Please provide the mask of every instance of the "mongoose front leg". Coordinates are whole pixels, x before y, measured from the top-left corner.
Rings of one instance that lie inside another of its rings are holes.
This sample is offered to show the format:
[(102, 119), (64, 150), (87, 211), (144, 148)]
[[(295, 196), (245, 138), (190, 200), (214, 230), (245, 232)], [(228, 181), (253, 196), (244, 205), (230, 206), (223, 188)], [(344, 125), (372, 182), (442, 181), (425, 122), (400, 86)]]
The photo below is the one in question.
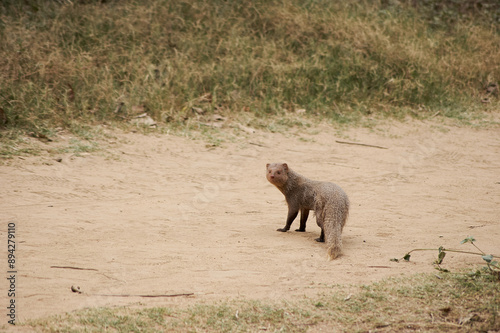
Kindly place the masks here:
[(277, 229), (277, 231), (285, 232), (289, 230), (292, 223), (298, 214), (298, 210), (289, 210), (289, 211), (285, 227), (283, 228)]
[(319, 238), (315, 239), (318, 242), (324, 242), (325, 240), (324, 231), (322, 227), (321, 232), (321, 234)]
[(298, 232), (305, 232), (306, 230), (306, 223), (308, 218), (309, 212), (309, 210), (307, 209), (302, 209), (301, 212), (300, 225), (299, 229), (294, 230)]

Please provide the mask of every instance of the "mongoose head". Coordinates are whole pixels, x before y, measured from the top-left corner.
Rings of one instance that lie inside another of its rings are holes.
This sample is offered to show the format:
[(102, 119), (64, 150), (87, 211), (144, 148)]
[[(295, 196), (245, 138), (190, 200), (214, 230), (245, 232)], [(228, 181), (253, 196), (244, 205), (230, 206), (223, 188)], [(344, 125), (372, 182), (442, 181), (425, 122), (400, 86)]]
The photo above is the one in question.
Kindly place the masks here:
[(269, 164), (269, 162), (266, 166), (267, 171), (266, 176), (268, 181), (272, 184), (278, 187), (282, 187), (283, 186), (287, 183), (288, 179), (288, 171), (289, 169), (287, 164), (285, 163), (273, 163)]

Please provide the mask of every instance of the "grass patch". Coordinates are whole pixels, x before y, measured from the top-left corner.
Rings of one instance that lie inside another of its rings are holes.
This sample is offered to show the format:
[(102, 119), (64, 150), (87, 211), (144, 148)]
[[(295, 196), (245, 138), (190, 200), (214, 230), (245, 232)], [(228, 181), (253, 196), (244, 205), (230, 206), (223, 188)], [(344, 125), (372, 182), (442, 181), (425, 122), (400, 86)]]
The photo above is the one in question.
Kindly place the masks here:
[(341, 124), (357, 122), (364, 117), (374, 115), (399, 118), (409, 115), (420, 118), (438, 115), (461, 119), (479, 110), (498, 110), (498, 83), (500, 76), (500, 38), (498, 21), (500, 6), (497, 1), (483, 1), (472, 6), (470, 1), (441, 1), (427, 0), (415, 7), (405, 1), (308, 1), (294, 0), (241, 2), (192, 0), (180, 1), (153, 0), (92, 1), (6, 0), (0, 4), (0, 122), (1, 133), (15, 129), (25, 133), (34, 132), (48, 135), (60, 128), (77, 132), (74, 123), (95, 124), (125, 122), (146, 111), (159, 124), (183, 131), (199, 119), (193, 109), (209, 114), (220, 114), (236, 119), (277, 117), (300, 110), (314, 117)]
[(77, 139), (70, 139), (69, 144), (67, 147), (57, 149), (56, 152), (63, 153), (72, 153), (78, 156), (82, 153), (88, 153), (93, 152), (98, 150), (98, 144), (95, 142), (90, 141), (84, 142)]
[(50, 155), (64, 153), (71, 153), (78, 157), (83, 153), (89, 153), (101, 150), (106, 140), (117, 139), (111, 133), (100, 126), (90, 126), (84, 123), (74, 121), (68, 125), (68, 129), (64, 129), (60, 127), (49, 130), (34, 132), (23, 133), (20, 129), (15, 129), (6, 130), (0, 133), (0, 158), (5, 160), (16, 156), (39, 155)]
[(232, 332), (265, 331), (303, 332), (322, 329), (328, 331), (361, 332), (386, 329), (390, 331), (403, 331), (410, 330), (451, 332), (456, 331), (494, 331), (500, 329), (500, 282), (491, 275), (473, 273), (469, 274), (440, 273), (440, 275), (426, 274), (416, 275), (409, 278), (392, 278), (373, 284), (348, 288), (357, 290), (351, 294), (347, 294), (345, 287), (337, 286), (325, 288), (325, 292), (313, 298), (301, 298), (290, 301), (276, 301), (234, 300), (222, 301), (211, 304), (198, 304), (185, 308), (172, 309), (163, 307), (132, 309), (123, 307), (117, 308), (96, 308), (77, 311), (69, 314), (29, 322), (22, 325), (43, 332), (92, 332), (111, 331), (144, 332), (165, 331), (188, 332)]

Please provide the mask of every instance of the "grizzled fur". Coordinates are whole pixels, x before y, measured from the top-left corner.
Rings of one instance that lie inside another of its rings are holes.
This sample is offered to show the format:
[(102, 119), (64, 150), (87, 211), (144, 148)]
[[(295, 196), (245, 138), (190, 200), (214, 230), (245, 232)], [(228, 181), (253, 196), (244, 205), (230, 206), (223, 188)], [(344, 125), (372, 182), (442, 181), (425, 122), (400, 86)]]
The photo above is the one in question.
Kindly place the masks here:
[(285, 227), (277, 230), (284, 232), (288, 231), (292, 223), (300, 211), (301, 215), (300, 220), (300, 227), (295, 231), (304, 232), (310, 209), (315, 212), (317, 224), (321, 229), (321, 236), (316, 240), (320, 242), (326, 242), (328, 249), (328, 254), (330, 259), (335, 259), (341, 254), (342, 244), (341, 234), (349, 213), (349, 200), (346, 194), (338, 185), (328, 182), (313, 181), (291, 170), (286, 163), (274, 163), (266, 165), (267, 171), (266, 177), (270, 183), (274, 185), (284, 194), (288, 207), (288, 214)]

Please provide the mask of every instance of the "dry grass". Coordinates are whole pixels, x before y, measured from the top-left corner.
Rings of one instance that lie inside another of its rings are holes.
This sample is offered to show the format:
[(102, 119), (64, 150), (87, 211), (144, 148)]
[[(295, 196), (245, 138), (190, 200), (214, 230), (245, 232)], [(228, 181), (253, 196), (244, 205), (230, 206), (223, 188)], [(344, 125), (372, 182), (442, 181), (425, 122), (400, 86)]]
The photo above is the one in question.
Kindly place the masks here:
[(408, 332), (418, 331), (431, 332), (478, 332), (495, 331), (500, 329), (500, 285), (497, 279), (490, 275), (440, 273), (440, 275), (416, 275), (410, 278), (386, 280), (375, 284), (359, 286), (325, 286), (325, 291), (316, 297), (299, 299), (292, 301), (268, 301), (236, 300), (222, 301), (211, 304), (199, 304), (185, 308), (101, 308), (87, 309), (60, 316), (30, 322), (22, 325), (39, 332), (155, 332), (159, 331), (192, 332), (304, 332), (308, 331), (363, 332), (373, 331)]
[(400, 2), (351, 1), (347, 2), (286, 0), (245, 2), (188, 0), (184, 1), (70, 1), (26, 0), (22, 1), (4, 1), (0, 6), (0, 106), (8, 117), (7, 130), (31, 131), (51, 135), (59, 127), (70, 128), (75, 121), (90, 124), (128, 120), (138, 113), (146, 111), (158, 122), (181, 127), (194, 115), (193, 106), (205, 111), (238, 117), (245, 113), (259, 118), (304, 109), (310, 114), (341, 123), (355, 121), (370, 114), (403, 117), (409, 114), (424, 117), (437, 114), (460, 118), (478, 110), (498, 108), (498, 88), (487, 96), (486, 87), (499, 81), (500, 73), (500, 35), (495, 21), (499, 5), (479, 12), (468, 9), (467, 15), (450, 6), (432, 10), (439, 2), (428, 1), (418, 9)]

